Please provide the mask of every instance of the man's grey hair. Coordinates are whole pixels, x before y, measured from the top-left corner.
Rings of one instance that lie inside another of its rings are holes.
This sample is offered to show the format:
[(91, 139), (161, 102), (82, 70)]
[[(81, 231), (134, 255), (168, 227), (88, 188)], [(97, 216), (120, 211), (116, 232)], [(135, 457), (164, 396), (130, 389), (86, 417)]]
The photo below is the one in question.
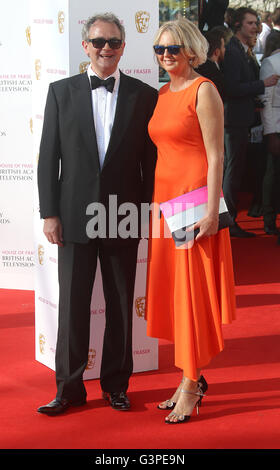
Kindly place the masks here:
[(105, 13), (101, 14), (97, 14), (89, 18), (88, 19), (84, 25), (82, 31), (82, 39), (86, 42), (89, 38), (89, 32), (90, 28), (96, 21), (100, 21), (115, 24), (118, 28), (121, 34), (121, 38), (124, 42), (125, 38), (125, 30), (119, 19), (112, 13)]

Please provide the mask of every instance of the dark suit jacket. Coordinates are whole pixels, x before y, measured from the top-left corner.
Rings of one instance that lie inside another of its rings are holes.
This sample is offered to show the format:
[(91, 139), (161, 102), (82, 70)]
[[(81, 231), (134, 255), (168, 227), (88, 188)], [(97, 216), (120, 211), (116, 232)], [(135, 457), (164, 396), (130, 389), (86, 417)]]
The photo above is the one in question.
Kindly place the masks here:
[(114, 123), (108, 148), (102, 170), (100, 166), (93, 117), (91, 91), (87, 72), (52, 83), (49, 88), (45, 111), (38, 168), (38, 184), (41, 217), (59, 216), (62, 222), (64, 241), (87, 243), (86, 224), (93, 215), (86, 215), (87, 206), (93, 202), (101, 202), (108, 209), (109, 195), (118, 195), (118, 203), (131, 202), (139, 206), (141, 202), (149, 202), (152, 196), (154, 171), (157, 152), (148, 135), (147, 126), (157, 100), (157, 90), (144, 83), (121, 73), (119, 90)]
[(222, 26), (224, 23), (224, 15), (227, 8), (229, 4), (229, 0), (209, 0), (207, 1), (203, 0), (202, 5), (202, 9), (200, 5), (199, 14), (199, 27), (202, 31), (206, 22), (208, 25), (208, 30), (209, 30), (216, 26)]
[(227, 96), (225, 104), (225, 126), (237, 126), (250, 127), (255, 122), (255, 97), (260, 94), (264, 94), (264, 84), (262, 80), (256, 79), (256, 71), (239, 40), (233, 36), (227, 45), (225, 55), (223, 66), (226, 94)]
[(223, 72), (219, 69), (215, 63), (209, 59), (207, 59), (205, 63), (201, 64), (196, 70), (198, 73), (205, 77), (209, 79), (215, 84), (220, 95), (223, 101), (225, 100), (225, 89)]

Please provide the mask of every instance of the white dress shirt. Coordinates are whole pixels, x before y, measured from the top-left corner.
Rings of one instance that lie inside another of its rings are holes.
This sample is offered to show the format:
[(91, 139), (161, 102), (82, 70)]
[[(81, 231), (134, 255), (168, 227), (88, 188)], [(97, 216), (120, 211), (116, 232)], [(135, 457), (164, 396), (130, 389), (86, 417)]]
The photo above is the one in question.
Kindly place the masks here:
[(254, 49), (254, 52), (259, 54), (263, 54), (265, 49), (265, 45), (267, 37), (270, 33), (271, 32), (271, 28), (265, 23), (262, 23), (262, 31), (258, 36), (256, 45)]
[[(110, 139), (112, 129), (114, 121), (120, 78), (120, 73), (118, 69), (111, 76), (115, 77), (115, 82), (113, 92), (108, 92), (104, 86), (102, 86), (92, 90), (92, 100), (93, 114), (98, 150), (99, 154), (100, 168), (102, 168)], [(89, 65), (87, 72), (90, 80), (90, 76), (97, 75)]]

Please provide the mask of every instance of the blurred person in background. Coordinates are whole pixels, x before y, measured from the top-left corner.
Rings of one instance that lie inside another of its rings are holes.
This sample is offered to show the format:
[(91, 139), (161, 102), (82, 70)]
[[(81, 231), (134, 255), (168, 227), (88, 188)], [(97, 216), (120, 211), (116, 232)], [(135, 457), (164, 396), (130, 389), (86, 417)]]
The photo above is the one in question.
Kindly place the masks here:
[[(267, 165), (264, 179), (263, 194), (263, 206), (264, 228), (266, 233), (271, 234), (279, 234), (276, 224), (276, 219), (280, 209), (280, 84), (278, 80), (277, 85), (265, 89), (265, 93), (261, 96), (264, 106), (261, 111), (261, 115), (263, 126), (263, 131), (265, 138), (267, 153)], [(271, 33), (267, 38), (264, 54), (261, 63), (260, 78), (264, 80), (272, 74), (277, 74), (280, 78), (280, 34)]]
[(265, 45), (267, 36), (269, 35), (272, 29), (272, 16), (271, 12), (267, 11), (266, 11), (261, 14), (261, 21), (262, 29), (259, 35), (258, 34), (256, 45), (254, 51), (259, 54), (263, 54), (265, 49)]
[(207, 54), (207, 60), (196, 69), (199, 74), (205, 77), (210, 79), (216, 86), (218, 90), (223, 102), (225, 99), (225, 91), (224, 78), (223, 73), (221, 69), (221, 63), (223, 62), (225, 51), (225, 43), (224, 34), (223, 30), (218, 28), (214, 28), (210, 31), (205, 32), (204, 35), (209, 45), (209, 48)]
[(278, 76), (274, 74), (262, 80), (256, 78), (256, 68), (252, 61), (250, 52), (248, 55), (248, 50), (252, 40), (256, 37), (257, 29), (258, 16), (256, 11), (250, 8), (243, 7), (236, 10), (233, 23), (234, 35), (229, 42), (226, 48), (224, 63), (224, 69), (225, 85), (227, 98), (225, 104), (225, 154), (223, 188), (224, 196), (229, 212), (234, 220), (234, 224), (230, 229), (231, 236), (246, 238), (255, 236), (254, 233), (243, 230), (236, 221), (237, 215), (238, 195), (246, 166), (248, 141), (250, 128), (254, 125), (255, 121), (256, 97), (264, 93), (265, 87), (274, 86), (278, 80)]

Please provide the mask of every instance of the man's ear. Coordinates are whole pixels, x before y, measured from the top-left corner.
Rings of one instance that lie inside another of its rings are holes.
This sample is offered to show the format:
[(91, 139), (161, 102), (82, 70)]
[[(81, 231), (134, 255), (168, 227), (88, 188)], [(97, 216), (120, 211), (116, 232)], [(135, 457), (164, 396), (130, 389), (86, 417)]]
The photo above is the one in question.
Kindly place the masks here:
[(120, 55), (123, 55), (126, 43), (124, 41), (121, 47), (122, 47), (122, 54)]
[(241, 27), (241, 23), (240, 22), (236, 22), (234, 25), (235, 30), (236, 32), (240, 30)]
[(88, 49), (89, 43), (87, 41), (83, 40), (82, 42), (82, 46), (87, 56), (89, 57), (89, 54)]

